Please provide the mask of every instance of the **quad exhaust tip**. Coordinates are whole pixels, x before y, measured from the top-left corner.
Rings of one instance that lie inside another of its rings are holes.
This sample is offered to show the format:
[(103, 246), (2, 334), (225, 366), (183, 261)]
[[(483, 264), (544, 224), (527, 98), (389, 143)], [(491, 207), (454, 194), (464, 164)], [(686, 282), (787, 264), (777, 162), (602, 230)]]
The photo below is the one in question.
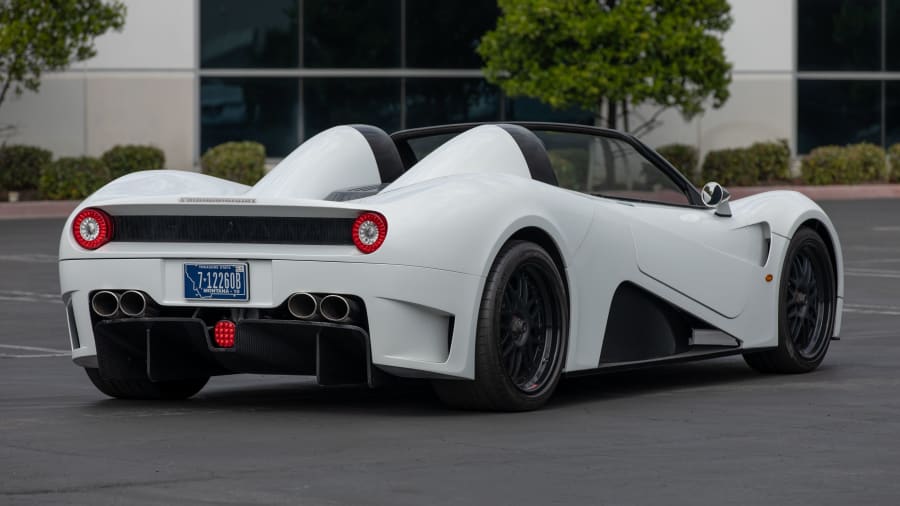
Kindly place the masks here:
[(147, 297), (141, 292), (134, 290), (127, 290), (119, 298), (119, 308), (125, 316), (134, 317), (141, 317), (146, 314), (148, 307)]
[(332, 322), (341, 323), (351, 321), (355, 316), (357, 312), (357, 303), (342, 296), (331, 294), (321, 299), (320, 306), (320, 311), (322, 316), (327, 320)]
[(292, 294), (288, 300), (287, 308), (291, 315), (298, 319), (305, 320), (311, 319), (315, 317), (319, 306), (319, 298), (309, 293), (303, 292)]
[(119, 295), (111, 291), (105, 290), (95, 293), (91, 300), (91, 307), (95, 314), (104, 318), (110, 318), (118, 315), (120, 310), (120, 299)]

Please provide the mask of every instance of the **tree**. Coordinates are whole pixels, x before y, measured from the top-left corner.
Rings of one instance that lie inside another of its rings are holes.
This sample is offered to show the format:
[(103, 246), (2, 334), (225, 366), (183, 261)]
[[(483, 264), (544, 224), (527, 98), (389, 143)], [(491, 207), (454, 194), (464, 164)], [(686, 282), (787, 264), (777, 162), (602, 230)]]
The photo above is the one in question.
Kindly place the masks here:
[(39, 90), (42, 72), (63, 70), (73, 63), (85, 60), (95, 56), (94, 39), (111, 29), (120, 30), (124, 26), (126, 8), (117, 0), (106, 2), (99, 0), (0, 0), (0, 107), (7, 97), (8, 92), (12, 90), (18, 95), (27, 90), (35, 92)]
[(555, 108), (580, 107), (594, 112), (596, 125), (617, 128), (620, 118), (629, 131), (629, 106), (648, 104), (656, 106), (658, 110), (649, 120), (631, 131), (639, 135), (653, 128), (660, 113), (669, 108), (676, 108), (687, 120), (702, 112), (710, 99), (714, 109), (722, 106), (729, 96), (728, 87), (731, 81), (731, 66), (726, 60), (720, 37), (732, 24), (728, 0), (497, 0), (502, 12), (495, 29), (484, 35), (477, 50), (485, 62), (485, 75), (489, 81), (498, 85), (509, 95), (533, 97)]

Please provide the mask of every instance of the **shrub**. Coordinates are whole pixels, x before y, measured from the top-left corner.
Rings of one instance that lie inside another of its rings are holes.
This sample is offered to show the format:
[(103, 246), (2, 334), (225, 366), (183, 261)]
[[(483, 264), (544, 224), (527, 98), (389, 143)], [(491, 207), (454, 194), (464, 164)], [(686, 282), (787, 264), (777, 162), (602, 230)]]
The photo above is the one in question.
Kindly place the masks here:
[(889, 182), (900, 182), (900, 143), (892, 145), (888, 152), (890, 159), (890, 165)]
[(702, 167), (702, 180), (707, 181), (715, 181), (726, 186), (749, 186), (790, 180), (790, 150), (786, 139), (773, 142), (758, 142), (746, 148), (727, 149), (711, 151), (707, 154)]
[(37, 190), (42, 170), (53, 160), (51, 152), (34, 146), (16, 145), (0, 147), (0, 187), (12, 191)]
[(210, 149), (202, 156), (201, 165), (203, 173), (249, 185), (255, 184), (265, 173), (265, 149), (263, 145), (256, 142), (244, 141), (242, 142), (230, 142), (218, 145)]
[(671, 163), (683, 174), (692, 180), (695, 179), (699, 156), (697, 149), (693, 146), (682, 144), (669, 144), (655, 149), (660, 155)]
[(45, 168), (40, 179), (40, 192), (45, 198), (54, 199), (80, 199), (89, 195), (111, 180), (109, 170), (101, 160), (93, 157), (77, 157), (75, 158), (61, 158)]
[(102, 160), (108, 168), (112, 178), (117, 178), (126, 174), (137, 171), (162, 169), (165, 164), (165, 156), (163, 151), (157, 147), (145, 145), (117, 145), (105, 152), (102, 156)]
[(801, 169), (804, 182), (808, 184), (822, 185), (833, 184), (852, 184), (884, 180), (886, 175), (886, 164), (885, 151), (879, 146), (864, 143), (842, 147), (836, 146), (826, 146), (814, 149), (803, 160)]

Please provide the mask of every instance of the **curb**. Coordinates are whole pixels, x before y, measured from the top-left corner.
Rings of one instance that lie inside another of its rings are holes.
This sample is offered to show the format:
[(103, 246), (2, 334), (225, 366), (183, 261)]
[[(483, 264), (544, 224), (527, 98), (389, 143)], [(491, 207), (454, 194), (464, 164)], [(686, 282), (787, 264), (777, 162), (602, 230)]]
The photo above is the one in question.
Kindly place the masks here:
[[(768, 191), (785, 190), (796, 191), (802, 193), (815, 201), (889, 199), (900, 198), (900, 184), (866, 184), (862, 185), (795, 186), (788, 185), (776, 186), (742, 187), (732, 187), (728, 188), (732, 198), (736, 199)], [(69, 200), (67, 201), (28, 201), (12, 203), (0, 202), (0, 220), (55, 218), (65, 218), (79, 205), (80, 201)]]

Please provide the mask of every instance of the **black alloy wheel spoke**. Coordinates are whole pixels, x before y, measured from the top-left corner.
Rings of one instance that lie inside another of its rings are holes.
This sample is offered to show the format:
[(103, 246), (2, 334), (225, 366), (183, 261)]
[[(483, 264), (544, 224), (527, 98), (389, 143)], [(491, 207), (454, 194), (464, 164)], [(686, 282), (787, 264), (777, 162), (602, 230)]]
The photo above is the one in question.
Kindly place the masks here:
[(791, 261), (786, 293), (785, 314), (791, 339), (798, 354), (808, 358), (815, 357), (823, 347), (829, 336), (824, 335), (827, 329), (826, 320), (828, 310), (823, 299), (823, 289), (827, 295), (827, 288), (819, 285), (827, 267), (807, 247), (799, 250)]

